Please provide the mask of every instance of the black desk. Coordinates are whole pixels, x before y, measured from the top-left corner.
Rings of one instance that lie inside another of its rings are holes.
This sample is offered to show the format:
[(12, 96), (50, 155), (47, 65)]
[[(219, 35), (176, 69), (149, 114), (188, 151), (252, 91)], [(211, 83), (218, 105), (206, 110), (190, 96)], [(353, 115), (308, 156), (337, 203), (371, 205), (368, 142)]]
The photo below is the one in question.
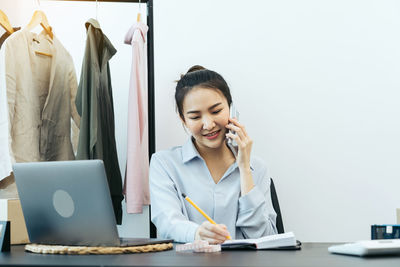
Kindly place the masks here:
[(117, 255), (48, 255), (36, 254), (24, 252), (23, 246), (13, 246), (11, 252), (0, 253), (0, 266), (110, 266), (206, 266), (302, 266), (306, 267), (319, 266), (349, 266), (353, 267), (362, 266), (377, 266), (381, 267), (390, 266), (400, 266), (400, 256), (362, 258), (351, 256), (333, 255), (328, 252), (327, 247), (331, 244), (323, 243), (304, 243), (301, 251), (224, 251), (216, 253), (178, 253), (174, 250), (152, 253)]

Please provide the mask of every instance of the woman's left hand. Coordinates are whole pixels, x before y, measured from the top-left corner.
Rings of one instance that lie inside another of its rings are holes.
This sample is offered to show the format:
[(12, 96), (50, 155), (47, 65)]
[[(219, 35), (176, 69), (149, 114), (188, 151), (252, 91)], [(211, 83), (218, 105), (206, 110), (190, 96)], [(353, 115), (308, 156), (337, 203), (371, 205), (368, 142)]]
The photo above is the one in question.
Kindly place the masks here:
[(225, 135), (228, 137), (234, 140), (235, 140), (238, 145), (238, 154), (236, 159), (238, 166), (240, 170), (250, 170), (250, 158), (253, 141), (252, 140), (248, 135), (246, 131), (244, 126), (238, 122), (238, 120), (234, 118), (229, 118), (229, 122), (231, 122), (225, 127), (228, 129), (232, 131), (236, 132), (236, 134), (233, 134), (229, 132)]

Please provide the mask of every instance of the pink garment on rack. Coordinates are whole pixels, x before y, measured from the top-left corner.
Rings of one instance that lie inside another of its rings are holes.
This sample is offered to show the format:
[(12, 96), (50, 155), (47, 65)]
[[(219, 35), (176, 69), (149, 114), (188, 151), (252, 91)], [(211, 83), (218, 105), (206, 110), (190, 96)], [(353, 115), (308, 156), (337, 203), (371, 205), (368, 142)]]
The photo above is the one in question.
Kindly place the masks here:
[(148, 25), (138, 22), (131, 27), (125, 37), (124, 43), (132, 45), (132, 65), (130, 83), (128, 105), (128, 130), (127, 153), (127, 163), (125, 176), (124, 189), (125, 198), (127, 205), (127, 213), (141, 213), (143, 205), (150, 205), (149, 184), (148, 176), (149, 172), (148, 132), (148, 101), (147, 58), (147, 53), (146, 38), (148, 30)]

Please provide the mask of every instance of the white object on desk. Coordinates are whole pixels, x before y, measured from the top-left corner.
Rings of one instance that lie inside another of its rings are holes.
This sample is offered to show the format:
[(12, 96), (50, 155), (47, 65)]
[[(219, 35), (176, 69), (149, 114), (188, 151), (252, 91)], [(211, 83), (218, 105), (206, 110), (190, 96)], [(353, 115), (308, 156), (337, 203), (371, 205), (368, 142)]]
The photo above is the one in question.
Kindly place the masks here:
[(211, 245), (207, 242), (209, 241), (199, 240), (197, 240), (192, 243), (189, 243), (176, 245), (176, 251), (179, 252), (185, 252), (189, 251), (198, 252), (217, 252), (221, 251), (221, 247), (218, 243), (218, 245)]
[(380, 240), (359, 241), (354, 243), (350, 243), (339, 245), (335, 245), (328, 248), (328, 251), (332, 253), (341, 254), (354, 255), (359, 256), (382, 255), (396, 254), (400, 254), (400, 239), (384, 239)]
[(296, 247), (296, 239), (293, 232), (287, 232), (287, 233), (265, 236), (260, 238), (254, 239), (245, 239), (231, 240), (227, 240), (221, 244), (221, 249), (232, 248), (240, 248), (240, 246), (247, 247), (245, 246), (253, 245), (257, 249), (266, 249), (284, 247)]

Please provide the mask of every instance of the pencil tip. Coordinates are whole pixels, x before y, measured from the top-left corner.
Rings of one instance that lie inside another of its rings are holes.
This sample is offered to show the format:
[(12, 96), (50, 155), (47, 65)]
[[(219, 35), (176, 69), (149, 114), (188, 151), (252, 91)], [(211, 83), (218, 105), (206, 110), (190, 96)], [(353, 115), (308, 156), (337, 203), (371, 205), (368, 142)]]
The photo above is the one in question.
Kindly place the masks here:
[(183, 198), (186, 198), (186, 194), (182, 193)]

